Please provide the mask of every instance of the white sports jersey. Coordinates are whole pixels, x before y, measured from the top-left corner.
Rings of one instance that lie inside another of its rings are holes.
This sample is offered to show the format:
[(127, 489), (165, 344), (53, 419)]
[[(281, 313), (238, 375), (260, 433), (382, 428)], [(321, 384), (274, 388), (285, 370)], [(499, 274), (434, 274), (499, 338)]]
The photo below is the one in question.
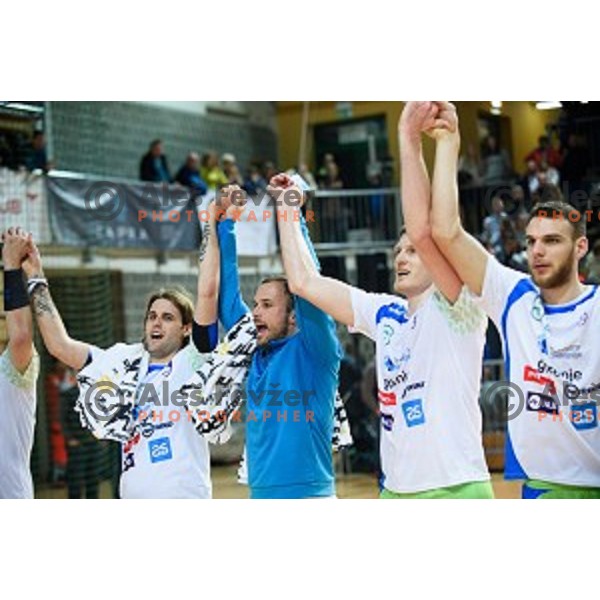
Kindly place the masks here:
[(35, 354), (25, 373), (21, 375), (11, 362), (8, 349), (0, 357), (0, 498), (33, 498), (33, 486), (30, 468), (30, 460), (34, 437), (36, 406), (36, 382), (39, 370), (39, 357)]
[[(168, 499), (191, 498), (210, 498), (212, 494), (210, 474), (210, 457), (208, 443), (197, 431), (184, 406), (180, 406), (175, 394), (194, 374), (203, 357), (191, 342), (174, 357), (170, 364), (156, 370), (149, 370), (143, 362), (140, 368), (140, 384), (137, 389), (137, 421), (145, 421), (133, 439), (122, 445), (122, 473), (120, 483), (120, 494), (122, 498), (161, 498)], [(116, 360), (126, 360), (127, 351), (135, 347), (119, 344), (105, 351), (92, 347), (92, 365), (86, 368), (86, 373), (96, 363), (109, 364)], [(145, 420), (139, 411), (154, 416)]]
[(481, 301), (483, 306), (497, 326), (503, 341), (507, 379), (520, 388), (510, 401), (506, 455), (506, 477), (510, 479), (533, 479), (574, 486), (600, 487), (600, 437), (597, 402), (600, 398), (600, 295), (596, 286), (588, 286), (582, 295), (567, 305), (544, 305), (538, 289), (529, 276), (503, 266), (490, 256), (487, 265)]
[(381, 452), (385, 488), (396, 493), (413, 493), (471, 482), (490, 480), (482, 445), (482, 420), (479, 403), (482, 357), (487, 321), (483, 312), (474, 305), (465, 289), (452, 307), (438, 291), (431, 293), (415, 313), (409, 316), (407, 302), (398, 296), (371, 294), (353, 288), (352, 296), (355, 324), (354, 328), (376, 341), (376, 359), (382, 431)]

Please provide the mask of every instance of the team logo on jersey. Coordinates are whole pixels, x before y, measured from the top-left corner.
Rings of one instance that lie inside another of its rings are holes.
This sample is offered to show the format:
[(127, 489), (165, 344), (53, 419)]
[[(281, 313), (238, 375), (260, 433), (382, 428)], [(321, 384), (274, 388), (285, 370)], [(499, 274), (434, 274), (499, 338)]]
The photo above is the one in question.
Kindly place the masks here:
[(598, 427), (597, 405), (594, 402), (589, 404), (572, 406), (570, 413), (570, 420), (576, 430), (586, 430)]
[(401, 405), (407, 427), (409, 428), (425, 424), (425, 417), (423, 409), (422, 400), (420, 399), (416, 399), (405, 402)]
[(404, 364), (409, 362), (411, 358), (411, 353), (410, 349), (406, 349), (400, 356), (385, 356), (383, 360), (386, 370), (391, 373), (397, 372), (402, 366)]
[(555, 397), (545, 394), (534, 392), (529, 392), (527, 398), (526, 405), (528, 411), (539, 412), (544, 412), (550, 414), (559, 414), (559, 408)]
[(537, 296), (533, 303), (531, 310), (531, 315), (533, 319), (537, 321), (541, 321), (544, 315), (544, 309), (542, 300), (540, 296)]
[(407, 313), (406, 308), (398, 304), (393, 303), (386, 305), (380, 307), (376, 315), (376, 324), (379, 324), (382, 320), (387, 318), (395, 321), (402, 325), (403, 324), (408, 322)]
[(394, 334), (394, 329), (391, 325), (387, 324), (385, 324), (382, 331), (383, 343), (384, 346), (386, 347), (390, 345), (392, 338)]
[(397, 402), (397, 395), (393, 392), (384, 392), (379, 389), (378, 394), (379, 403), (385, 406), (396, 406)]
[(164, 461), (171, 460), (173, 457), (171, 448), (170, 439), (166, 437), (149, 442), (148, 448), (149, 446), (150, 459), (152, 463), (162, 462)]
[(381, 414), (381, 420), (382, 426), (385, 431), (391, 432), (393, 428), (394, 420), (394, 416), (382, 413)]

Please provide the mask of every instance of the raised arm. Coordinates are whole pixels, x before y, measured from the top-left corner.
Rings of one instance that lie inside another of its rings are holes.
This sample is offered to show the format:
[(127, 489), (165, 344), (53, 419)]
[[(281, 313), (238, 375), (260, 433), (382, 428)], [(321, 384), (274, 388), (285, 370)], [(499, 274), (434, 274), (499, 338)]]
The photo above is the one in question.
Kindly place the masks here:
[(237, 216), (240, 212), (232, 202), (239, 198), (245, 197), (244, 192), (237, 186), (229, 186), (220, 192), (217, 207), (220, 211), (217, 225), (218, 239), (220, 254), (220, 281), (218, 306), (219, 320), (228, 331), (249, 309), (243, 300), (240, 288), (237, 255), (237, 248), (235, 230), (235, 223)]
[(16, 231), (10, 230), (2, 236), (4, 244), (2, 251), (4, 270), (4, 307), (6, 314), (9, 356), (14, 368), (22, 374), (27, 370), (33, 355), (33, 329), (31, 312), (21, 264), (28, 250), (28, 238), (18, 227)]
[(216, 226), (216, 215), (217, 211), (214, 201), (209, 204), (208, 211), (209, 219), (203, 229), (203, 235), (199, 258), (198, 272), (197, 293), (192, 337), (197, 350), (202, 353), (212, 352), (218, 343), (218, 301), (220, 270), (220, 254)]
[(488, 254), (482, 246), (464, 230), (460, 221), (457, 176), (457, 168), (460, 145), (460, 137), (455, 106), (446, 102), (440, 102), (438, 119), (445, 122), (446, 126), (432, 129), (429, 133), (436, 141), (436, 152), (432, 191), (432, 210), (431, 214), (433, 239), (462, 281), (477, 295), (481, 295), (488, 258)]
[(78, 371), (86, 364), (90, 350), (89, 345), (83, 342), (72, 339), (68, 334), (61, 317), (51, 297), (46, 279), (43, 272), (41, 259), (38, 248), (30, 237), (29, 244), (29, 251), (26, 259), (23, 263), (23, 269), (28, 279), (35, 316), (46, 347), (49, 353), (67, 365)]
[(399, 126), (399, 141), (401, 153), (401, 177), (402, 207), (407, 234), (422, 261), (431, 275), (436, 288), (452, 303), (458, 299), (462, 286), (459, 277), (440, 251), (433, 239), (430, 219), (431, 205), (431, 185), (423, 157), (421, 140), (422, 132), (436, 127), (443, 127), (444, 123), (437, 120), (438, 106), (431, 102), (408, 102), (403, 110)]
[(286, 175), (280, 175), (271, 180), (270, 192), (281, 204), (278, 208), (279, 217), (278, 222), (283, 263), (291, 292), (309, 302), (331, 316), (337, 321), (349, 326), (354, 326), (354, 316), (349, 285), (330, 278), (324, 277), (319, 273), (314, 253), (311, 253), (310, 243), (303, 233), (304, 225), (299, 217), (300, 207), (298, 202), (303, 197), (302, 193)]

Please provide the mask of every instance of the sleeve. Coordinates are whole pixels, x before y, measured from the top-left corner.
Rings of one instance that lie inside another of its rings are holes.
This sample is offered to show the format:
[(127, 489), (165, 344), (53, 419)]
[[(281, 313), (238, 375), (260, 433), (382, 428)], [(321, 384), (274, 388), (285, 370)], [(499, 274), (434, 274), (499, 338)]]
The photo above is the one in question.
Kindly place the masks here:
[(30, 391), (34, 391), (39, 371), (39, 357), (35, 351), (27, 368), (24, 373), (20, 373), (14, 366), (8, 349), (0, 356), (0, 375), (4, 376), (11, 384), (20, 389)]
[(217, 224), (217, 229), (221, 256), (220, 265), (219, 315), (220, 320), (226, 330), (230, 330), (249, 310), (242, 298), (240, 288), (237, 258), (237, 248), (234, 228), (235, 224), (233, 220), (227, 219)]
[(481, 296), (475, 297), (478, 304), (487, 313), (497, 326), (499, 326), (504, 309), (508, 302), (511, 294), (518, 284), (522, 283), (529, 286), (534, 287), (529, 278), (521, 272), (508, 268), (497, 261), (494, 257), (490, 255), (487, 262)]
[(354, 317), (354, 325), (351, 329), (351, 332), (358, 332), (365, 335), (374, 341), (376, 340), (377, 312), (380, 305), (380, 296), (378, 295), (369, 293), (357, 288), (351, 288), (351, 298)]
[(454, 303), (450, 303), (440, 292), (436, 290), (433, 297), (435, 303), (446, 319), (453, 331), (465, 334), (474, 332), (478, 330), (483, 334), (486, 329), (488, 320), (486, 315), (477, 298), (469, 290), (466, 286), (463, 286), (459, 297)]
[[(326, 313), (301, 297), (295, 296), (295, 311), (298, 328), (304, 344), (308, 351), (315, 352), (325, 364), (342, 356), (335, 321)], [(315, 265), (320, 271), (320, 265), (310, 238), (304, 217), (300, 219), (302, 233), (306, 244)]]

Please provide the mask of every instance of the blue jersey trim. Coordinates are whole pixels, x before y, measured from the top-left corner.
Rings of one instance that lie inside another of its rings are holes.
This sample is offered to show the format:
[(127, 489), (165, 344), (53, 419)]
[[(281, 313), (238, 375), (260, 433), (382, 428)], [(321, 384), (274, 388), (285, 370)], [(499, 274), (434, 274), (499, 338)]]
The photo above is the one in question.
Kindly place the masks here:
[(578, 301), (571, 304), (566, 305), (562, 306), (544, 306), (545, 313), (549, 315), (566, 313), (574, 311), (577, 307), (593, 298), (595, 296), (598, 286), (593, 286), (593, 288), (585, 297)]
[[(532, 282), (528, 279), (521, 279), (515, 286), (509, 296), (501, 319), (501, 327), (504, 344), (505, 362), (505, 375), (507, 380), (510, 381), (510, 350), (507, 332), (507, 321), (510, 310), (522, 297), (528, 293), (538, 293)], [(505, 479), (509, 480), (516, 479), (529, 479), (515, 454), (510, 436), (509, 427), (507, 426), (505, 449)]]

